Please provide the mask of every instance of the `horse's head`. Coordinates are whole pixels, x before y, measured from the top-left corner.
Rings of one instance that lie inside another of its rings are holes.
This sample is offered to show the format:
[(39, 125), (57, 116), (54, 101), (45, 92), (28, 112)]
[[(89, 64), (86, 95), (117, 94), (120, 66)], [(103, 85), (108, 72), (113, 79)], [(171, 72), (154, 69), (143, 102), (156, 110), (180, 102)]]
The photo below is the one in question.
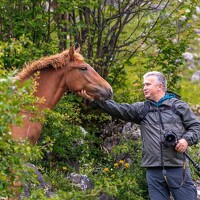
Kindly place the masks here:
[(66, 81), (67, 89), (76, 93), (82, 91), (80, 90), (85, 90), (87, 94), (99, 100), (106, 100), (112, 98), (113, 93), (112, 88), (109, 83), (98, 74), (90, 65), (85, 62), (84, 62), (83, 58), (79, 52), (80, 49), (75, 50), (74, 46), (72, 46), (69, 50), (66, 70), (65, 71), (66, 77)]

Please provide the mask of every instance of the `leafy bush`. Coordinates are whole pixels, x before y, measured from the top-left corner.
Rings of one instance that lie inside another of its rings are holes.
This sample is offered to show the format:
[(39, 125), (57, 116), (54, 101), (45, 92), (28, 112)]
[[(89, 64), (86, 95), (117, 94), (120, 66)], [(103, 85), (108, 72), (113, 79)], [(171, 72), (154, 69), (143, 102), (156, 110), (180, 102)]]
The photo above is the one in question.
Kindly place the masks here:
[(0, 193), (2, 197), (11, 196), (15, 193), (10, 186), (20, 180), (25, 183), (27, 179), (34, 179), (32, 175), (31, 171), (25, 164), (25, 162), (29, 162), (41, 157), (39, 147), (33, 147), (26, 141), (22, 141), (18, 143), (14, 142), (11, 138), (10, 124), (20, 125), (22, 121), (22, 116), (18, 113), (23, 109), (32, 109), (34, 104), (37, 100), (33, 96), (31, 92), (31, 84), (32, 83), (28, 82), (21, 87), (21, 84), (13, 79), (13, 73), (5, 73), (3, 70), (0, 77), (0, 111), (1, 115), (0, 120), (0, 181)]
[[(103, 143), (103, 139), (96, 134), (101, 126), (95, 126), (92, 120), (96, 118), (96, 120), (103, 124), (106, 120), (110, 119), (104, 114), (100, 114), (99, 118), (93, 114), (85, 115), (83, 111), (84, 107), (81, 110), (82, 101), (78, 98), (70, 94), (67, 94), (56, 107), (55, 110), (46, 112), (46, 121), (43, 128), (42, 135), (39, 142), (39, 145), (46, 146), (43, 159), (35, 163), (41, 170), (45, 176), (46, 180), (50, 182), (55, 190), (55, 194), (54, 198), (63, 199), (96, 199), (101, 193), (105, 193), (118, 199), (144, 199), (147, 194), (144, 170), (140, 168), (141, 152), (141, 146), (140, 142), (128, 141), (124, 141), (118, 146), (114, 150), (111, 154), (107, 154), (107, 152), (102, 149)], [(94, 185), (94, 188), (86, 191), (82, 191), (70, 182), (69, 177), (71, 172), (74, 172), (87, 175)], [(120, 161), (117, 166), (115, 159), (116, 155), (122, 153), (122, 151), (130, 154), (134, 161), (133, 164), (122, 163), (126, 161)]]
[(13, 68), (22, 68), (22, 66), (26, 63), (40, 58), (48, 54), (53, 54), (57, 53), (57, 51), (56, 40), (51, 43), (42, 43), (41, 48), (37, 48), (35, 44), (27, 37), (28, 36), (23, 35), (17, 40), (12, 38), (6, 41), (7, 42), (0, 41), (0, 67), (5, 69), (10, 70)]

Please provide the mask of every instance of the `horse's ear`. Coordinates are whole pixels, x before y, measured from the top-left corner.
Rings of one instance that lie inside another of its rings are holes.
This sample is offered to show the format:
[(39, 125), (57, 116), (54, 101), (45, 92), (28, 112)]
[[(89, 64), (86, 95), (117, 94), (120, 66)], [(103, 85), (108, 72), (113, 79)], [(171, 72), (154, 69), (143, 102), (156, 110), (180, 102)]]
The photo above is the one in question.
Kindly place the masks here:
[(70, 60), (74, 60), (74, 57), (75, 49), (74, 45), (72, 45), (69, 50), (69, 56)]
[(80, 53), (80, 49), (81, 49), (79, 45), (78, 48), (76, 50), (77, 53)]

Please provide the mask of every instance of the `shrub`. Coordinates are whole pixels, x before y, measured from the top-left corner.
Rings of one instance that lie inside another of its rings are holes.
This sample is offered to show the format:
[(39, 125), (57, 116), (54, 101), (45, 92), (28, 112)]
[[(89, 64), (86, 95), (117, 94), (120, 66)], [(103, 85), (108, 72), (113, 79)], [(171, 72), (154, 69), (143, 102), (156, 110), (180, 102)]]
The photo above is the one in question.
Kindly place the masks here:
[(33, 96), (31, 92), (31, 84), (32, 83), (28, 82), (23, 86), (13, 79), (13, 73), (5, 73), (3, 70), (0, 77), (0, 111), (1, 115), (0, 120), (0, 153), (1, 151), (0, 160), (0, 194), (3, 196), (10, 196), (14, 193), (9, 186), (16, 181), (16, 176), (23, 182), (31, 178), (31, 170), (25, 165), (25, 161), (32, 161), (40, 157), (41, 157), (39, 147), (33, 147), (26, 141), (22, 141), (19, 143), (14, 142), (11, 137), (10, 124), (20, 125), (22, 121), (22, 116), (18, 113), (23, 109), (32, 109), (34, 104), (37, 100)]

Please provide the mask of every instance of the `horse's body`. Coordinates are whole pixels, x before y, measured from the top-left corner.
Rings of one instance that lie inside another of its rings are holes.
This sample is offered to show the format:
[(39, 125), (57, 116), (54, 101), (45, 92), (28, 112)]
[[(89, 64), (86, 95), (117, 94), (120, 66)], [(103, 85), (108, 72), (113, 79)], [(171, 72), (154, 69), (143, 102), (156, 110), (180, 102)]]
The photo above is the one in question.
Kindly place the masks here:
[[(73, 46), (70, 49), (59, 54), (52, 56), (43, 58), (28, 65), (20, 72), (18, 74), (16, 78), (23, 82), (28, 79), (35, 76), (35, 75), (39, 70), (39, 77), (35, 79), (37, 82), (37, 86), (35, 96), (45, 99), (44, 103), (38, 105), (40, 112), (45, 108), (53, 109), (58, 102), (66, 91), (71, 91), (77, 93), (85, 89), (87, 93), (97, 99), (104, 100), (108, 99), (112, 97), (112, 89), (108, 82), (105, 81), (89, 64), (85, 63), (81, 55), (77, 49), (76, 52)], [(34, 144), (36, 143), (40, 135), (42, 127), (42, 124), (38, 122), (34, 122), (30, 121), (31, 115), (30, 113), (25, 113), (25, 117), (23, 121), (22, 127), (12, 126), (11, 130), (12, 134), (12, 138), (17, 141), (25, 139), (29, 139), (30, 142)]]

